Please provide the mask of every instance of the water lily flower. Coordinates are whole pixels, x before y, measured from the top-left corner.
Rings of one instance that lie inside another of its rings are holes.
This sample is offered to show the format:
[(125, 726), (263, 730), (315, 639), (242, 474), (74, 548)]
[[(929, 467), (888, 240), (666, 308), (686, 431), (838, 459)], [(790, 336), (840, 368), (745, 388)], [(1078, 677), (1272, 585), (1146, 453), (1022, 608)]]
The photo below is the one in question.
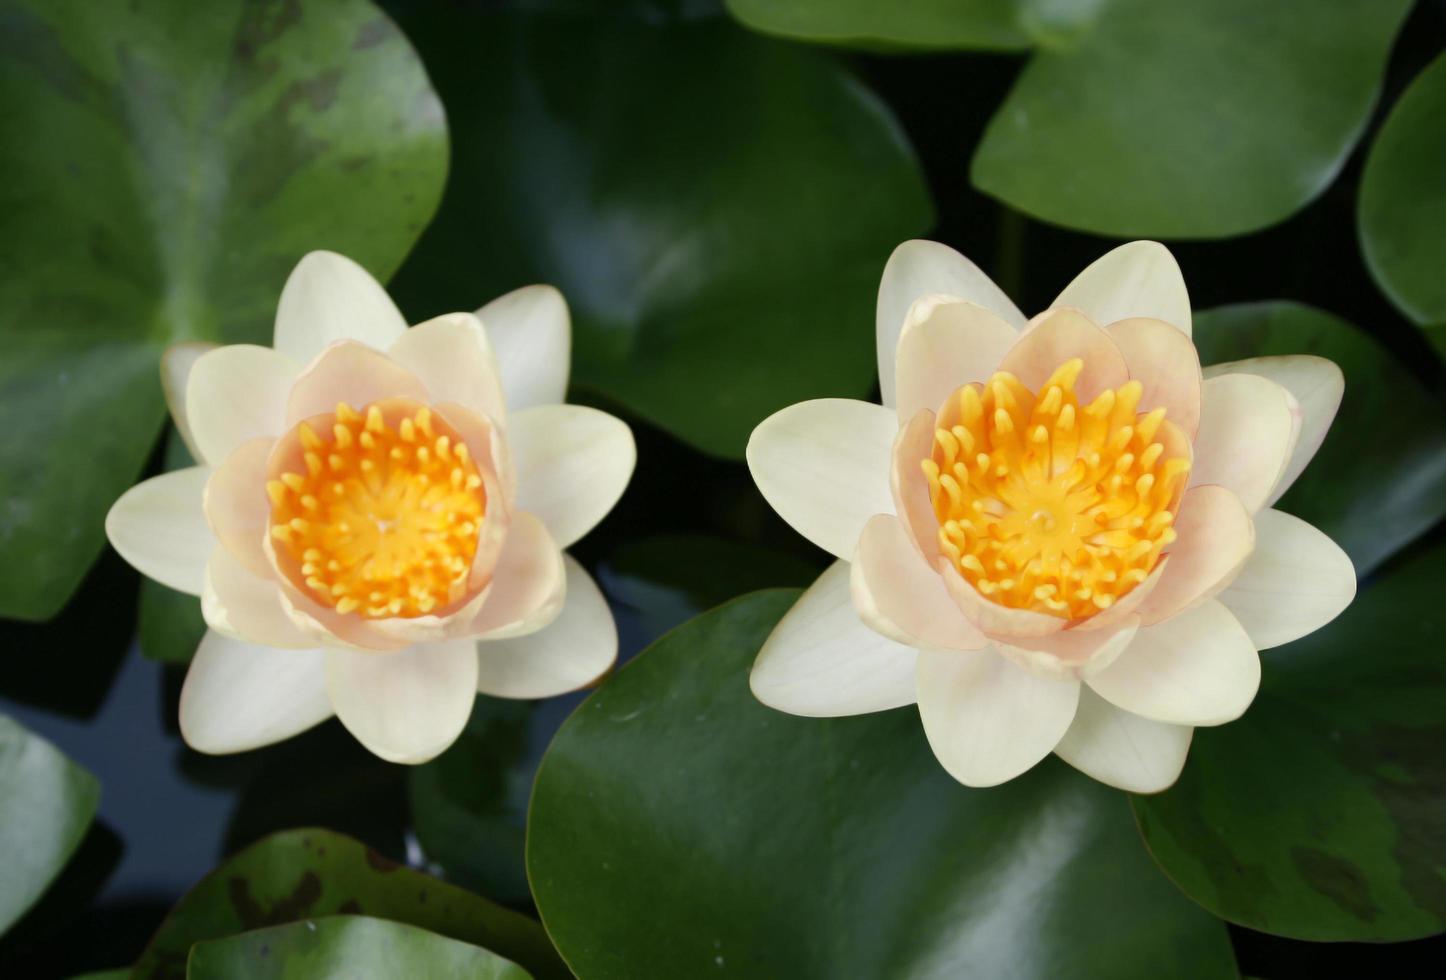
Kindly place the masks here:
[(200, 597), (207, 630), (187, 674), (180, 701), (180, 727), (187, 744), (208, 754), (241, 751), (290, 737), (334, 715), (368, 749), (391, 762), (420, 763), (442, 752), (462, 732), (477, 693), (535, 699), (585, 686), (609, 670), (618, 650), (615, 623), (594, 581), (564, 550), (590, 530), (617, 502), (635, 467), (635, 447), (628, 426), (604, 412), (563, 403), (569, 371), (570, 325), (562, 295), (548, 285), (520, 288), (473, 313), (452, 313), (410, 328), (383, 288), (355, 262), (334, 253), (313, 252), (302, 259), (284, 286), (275, 321), (274, 347), (182, 345), (167, 352), (162, 373), (172, 417), (199, 465), (144, 481), (117, 500), (106, 520), (108, 539), (128, 563), (164, 585)]
[(752, 475), (767, 501), (800, 533), (838, 558), (780, 622), (757, 657), (750, 684), (761, 702), (807, 717), (848, 715), (917, 704), (928, 741), (945, 770), (966, 786), (989, 786), (1012, 779), (1052, 752), (1097, 780), (1135, 792), (1159, 792), (1178, 778), (1195, 728), (1226, 723), (1244, 713), (1260, 685), (1259, 651), (1311, 633), (1338, 615), (1355, 596), (1355, 571), (1343, 551), (1318, 529), (1271, 506), (1298, 477), (1323, 441), (1344, 390), (1336, 365), (1314, 356), (1262, 357), (1202, 369), (1191, 336), (1190, 302), (1175, 259), (1157, 242), (1133, 242), (1108, 253), (1081, 273), (1046, 310), (1030, 321), (974, 264), (941, 244), (915, 240), (898, 247), (884, 270), (876, 311), (879, 376), (884, 405), (828, 398), (789, 406), (757, 426), (746, 452)]

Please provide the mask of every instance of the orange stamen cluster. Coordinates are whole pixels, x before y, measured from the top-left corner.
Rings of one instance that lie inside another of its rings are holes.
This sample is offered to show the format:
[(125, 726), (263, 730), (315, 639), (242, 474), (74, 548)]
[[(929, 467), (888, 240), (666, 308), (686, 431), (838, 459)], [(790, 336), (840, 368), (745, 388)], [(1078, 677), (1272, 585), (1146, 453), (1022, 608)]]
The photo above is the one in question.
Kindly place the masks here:
[(998, 372), (986, 383), (960, 387), (941, 412), (930, 457), (922, 461), (939, 530), (939, 545), (969, 583), (989, 600), (1011, 608), (1026, 609), (1070, 619), (1083, 619), (1109, 607), (1147, 577), (1175, 536), (1172, 526), (1190, 466), (1188, 444), (1165, 420), (1165, 409), (1136, 414), (1143, 390), (1138, 380), (1104, 391), (1082, 408), (1073, 389), (1085, 364), (1075, 358), (1058, 367), (1036, 396), (1010, 373)]
[(457, 600), (464, 593), (486, 508), (486, 494), (476, 462), (455, 431), (427, 408), (401, 398), (356, 409), (339, 403), (334, 412), (301, 423), (273, 457), (273, 474), (266, 487), (271, 502), (270, 531), (279, 566), (299, 589), (342, 614), (354, 612), (365, 618), (415, 617), (431, 613)]

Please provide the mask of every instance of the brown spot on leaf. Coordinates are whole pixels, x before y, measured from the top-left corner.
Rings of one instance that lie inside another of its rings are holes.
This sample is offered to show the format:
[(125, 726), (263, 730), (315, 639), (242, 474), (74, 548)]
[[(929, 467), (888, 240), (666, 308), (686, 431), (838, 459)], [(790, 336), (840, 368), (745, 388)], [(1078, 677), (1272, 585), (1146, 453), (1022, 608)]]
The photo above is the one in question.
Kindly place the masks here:
[(363, 25), (359, 30), (352, 45), (352, 50), (364, 50), (385, 42), (395, 36), (397, 32), (393, 24), (386, 17), (380, 17)]
[(1331, 853), (1312, 847), (1297, 845), (1290, 849), (1291, 860), (1297, 871), (1312, 889), (1329, 899), (1355, 918), (1369, 922), (1377, 917), (1379, 909), (1371, 897), (1368, 879), (1355, 865)]
[(322, 893), (321, 880), (314, 871), (308, 871), (303, 874), (290, 894), (266, 908), (251, 895), (249, 879), (239, 876), (228, 879), (227, 886), (229, 898), (238, 918), (247, 930), (291, 922), (303, 917), (320, 898)]
[(402, 866), (397, 862), (387, 858), (371, 848), (365, 849), (365, 858), (368, 864), (374, 869), (381, 872), (391, 872)]

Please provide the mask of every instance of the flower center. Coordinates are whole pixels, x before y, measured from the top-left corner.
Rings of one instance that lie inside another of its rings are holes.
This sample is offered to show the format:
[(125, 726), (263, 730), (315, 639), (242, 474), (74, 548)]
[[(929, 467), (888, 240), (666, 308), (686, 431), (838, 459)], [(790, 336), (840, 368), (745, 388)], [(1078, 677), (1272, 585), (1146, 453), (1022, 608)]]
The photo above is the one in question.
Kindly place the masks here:
[(392, 399), (355, 410), (342, 402), (333, 413), (302, 421), (273, 455), (267, 491), (271, 501), (270, 528), (279, 567), (299, 589), (343, 614), (353, 612), (365, 618), (421, 616), (448, 605), (464, 594), (486, 507), (486, 495), (476, 462), (453, 428), (426, 407), (406, 399)]
[(1188, 444), (1164, 419), (1165, 409), (1135, 413), (1144, 389), (1137, 380), (1101, 393), (1081, 409), (1073, 389), (1084, 363), (1077, 358), (1060, 365), (1036, 396), (1010, 373), (995, 373), (985, 385), (971, 384), (958, 389), (941, 411), (930, 457), (923, 460), (943, 552), (982, 595), (1000, 605), (1080, 620), (1108, 607), (1147, 577), (1176, 535), (1172, 526), (1190, 466)]

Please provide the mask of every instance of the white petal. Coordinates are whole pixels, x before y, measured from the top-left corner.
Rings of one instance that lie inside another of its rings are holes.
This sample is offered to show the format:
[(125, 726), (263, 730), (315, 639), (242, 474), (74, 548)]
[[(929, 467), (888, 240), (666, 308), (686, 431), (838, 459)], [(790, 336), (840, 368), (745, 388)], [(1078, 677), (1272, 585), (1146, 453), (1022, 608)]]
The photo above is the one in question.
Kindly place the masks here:
[(937, 412), (954, 391), (966, 383), (987, 381), (1018, 337), (1015, 328), (988, 309), (953, 297), (934, 294), (922, 298), (911, 307), (897, 349), (895, 401), (899, 423), (905, 423), (921, 409)]
[(1117, 708), (1084, 687), (1073, 723), (1054, 751), (1065, 761), (1090, 777), (1118, 789), (1136, 793), (1159, 793), (1173, 784), (1182, 770), (1193, 735), (1194, 728), (1149, 720)]
[(541, 520), (530, 512), (520, 511), (514, 515), (493, 574), (487, 597), (469, 629), (472, 634), (496, 639), (526, 635), (540, 630), (555, 620), (565, 605), (567, 581), (562, 553)]
[(316, 251), (304, 256), (290, 275), (281, 294), (275, 322), (274, 348), (299, 364), (307, 364), (333, 342), (347, 339), (359, 341), (379, 350), (386, 350), (406, 329), (406, 321), (383, 287), (363, 268), (351, 259), (333, 252)]
[(487, 335), (477, 317), (470, 313), (454, 313), (440, 316), (410, 328), (389, 348), (388, 354), (395, 361), (412, 372), (426, 387), (432, 403), (454, 402), (501, 423), (506, 418), (506, 407), (496, 362)]
[(850, 570), (847, 561), (832, 564), (779, 622), (760, 651), (750, 674), (750, 686), (756, 698), (766, 705), (792, 714), (816, 717), (846, 716), (890, 709), (915, 702), (915, 650), (886, 638), (864, 624), (854, 609), (850, 593)]
[(763, 496), (788, 524), (819, 547), (846, 561), (852, 556), (865, 523), (873, 514), (894, 512), (890, 483), (892, 446), (899, 427), (894, 411), (879, 405), (844, 399), (822, 399), (795, 404), (770, 416), (752, 432), (745, 454), (754, 480)]
[(618, 636), (613, 616), (599, 588), (584, 568), (570, 556), (564, 556), (567, 580), (567, 598), (557, 619), (540, 631), (517, 638), (478, 642), (479, 663), (478, 690), (489, 695), (512, 698), (546, 698), (588, 686), (606, 674), (617, 658)]
[(189, 375), (197, 360), (203, 355), (217, 349), (218, 345), (212, 342), (188, 341), (170, 345), (163, 354), (161, 360), (162, 386), (172, 421), (179, 433), (184, 444), (194, 460), (201, 461), (203, 457), (192, 433), (186, 407), (186, 392)]
[(477, 311), (492, 343), (508, 405), (513, 411), (538, 405), (563, 403), (569, 378), (571, 346), (570, 317), (566, 301), (558, 290), (549, 285), (534, 285), (518, 289), (494, 300)]
[(1088, 678), (1089, 685), (1100, 695), (1120, 708), (1153, 720), (1182, 725), (1218, 725), (1239, 717), (1252, 702), (1260, 682), (1260, 658), (1243, 628), (1218, 600), (1209, 601), (1163, 623), (1140, 630), (1128, 649), (1110, 667)]
[(199, 466), (166, 473), (134, 486), (118, 499), (107, 514), (104, 528), (112, 546), (131, 565), (143, 574), (171, 588), (193, 595), (200, 595), (203, 589), (205, 567), (216, 542), (204, 515), (203, 504), (204, 487), (211, 471), (209, 467)]
[(202, 640), (189, 667), (180, 697), (179, 721), (183, 737), (190, 747), (209, 754), (223, 754), (248, 750), (289, 738), (329, 718), (333, 713), (323, 679), (325, 656), (321, 650), (285, 650), (245, 643), (209, 630)]
[(934, 241), (913, 240), (902, 243), (895, 249), (885, 266), (878, 295), (876, 311), (876, 341), (879, 376), (884, 406), (895, 404), (895, 360), (898, 343), (907, 313), (916, 300), (928, 294), (942, 294), (954, 296), (990, 310), (1017, 330), (1024, 327), (1027, 319), (997, 285), (972, 262), (953, 249)]
[(1033, 675), (991, 650), (972, 652), (926, 650), (919, 653), (917, 682), (919, 711), (930, 744), (937, 758), (954, 779), (970, 787), (994, 786), (1018, 776), (1047, 756), (1064, 736), (1075, 714), (1081, 684), (1075, 679), (1049, 679)]
[(1250, 374), (1266, 377), (1288, 390), (1295, 398), (1301, 418), (1299, 434), (1284, 472), (1264, 505), (1269, 507), (1284, 494), (1303, 472), (1322, 444), (1337, 413), (1344, 393), (1344, 377), (1339, 367), (1332, 361), (1312, 355), (1290, 355), (1255, 358), (1210, 366), (1203, 371), (1206, 378), (1227, 374)]
[(198, 459), (216, 466), (245, 441), (262, 436), (277, 437), (285, 431), (287, 398), (301, 370), (295, 362), (269, 348), (251, 345), (230, 345), (207, 352), (197, 359), (188, 375), (185, 400), (192, 438), (200, 455)]
[(976, 650), (988, 644), (986, 637), (970, 623), (950, 597), (938, 572), (928, 564), (910, 540), (900, 520), (892, 515), (876, 515), (865, 525), (851, 569), (851, 589), (855, 608), (864, 622), (883, 635), (906, 645)]
[(1236, 616), (1258, 650), (1279, 646), (1315, 631), (1337, 617), (1354, 600), (1357, 584), (1352, 561), (1334, 541), (1310, 524), (1284, 512), (1268, 508), (1255, 515), (1256, 547), (1240, 573), (1218, 599)]
[(410, 764), (426, 763), (450, 746), (460, 734), (472, 710), (476, 688), (478, 665), (475, 642), (465, 640), (415, 646), (391, 654), (332, 649), (326, 651), (326, 686), (333, 706), (342, 723), (366, 748), (387, 761)]
[(212, 630), (237, 640), (262, 646), (291, 649), (303, 649), (317, 646), (314, 638), (299, 629), (282, 603), (279, 585), (274, 577), (257, 576), (247, 569), (222, 546), (213, 550), (206, 572), (205, 588), (202, 594), (202, 610), (205, 621)]
[(1217, 484), (1235, 492), (1250, 513), (1258, 511), (1271, 496), (1291, 457), (1292, 442), (1298, 431), (1293, 422), (1292, 396), (1281, 385), (1255, 374), (1225, 374), (1207, 379), (1202, 387), (1203, 399), (1200, 427), (1194, 443), (1194, 461), (1189, 485)]
[(610, 512), (626, 488), (636, 465), (636, 446), (630, 429), (624, 422), (604, 412), (583, 406), (557, 404), (536, 406), (516, 413), (508, 426), (507, 438), (517, 482), (517, 505), (541, 517), (562, 549), (579, 540)]
[(1118, 247), (1096, 260), (1075, 278), (1056, 299), (1052, 307), (1076, 307), (1097, 324), (1106, 325), (1121, 320), (1138, 317), (1152, 318), (1170, 323), (1189, 335), (1191, 331), (1191, 308), (1187, 290), (1177, 263), (1165, 245), (1150, 241), (1136, 241)]

